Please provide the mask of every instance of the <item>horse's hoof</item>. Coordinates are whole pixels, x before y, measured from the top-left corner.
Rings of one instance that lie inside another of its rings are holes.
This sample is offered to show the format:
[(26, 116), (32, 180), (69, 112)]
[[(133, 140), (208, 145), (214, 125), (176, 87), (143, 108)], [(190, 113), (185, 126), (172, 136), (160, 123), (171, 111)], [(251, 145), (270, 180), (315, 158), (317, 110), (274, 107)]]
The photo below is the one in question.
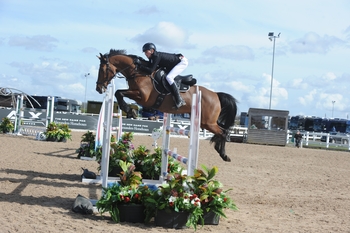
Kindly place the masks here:
[(138, 115), (136, 110), (134, 109), (132, 109), (131, 113), (133, 118), (136, 119), (138, 118)]
[(224, 161), (229, 162), (231, 162), (231, 160), (226, 154), (224, 157)]

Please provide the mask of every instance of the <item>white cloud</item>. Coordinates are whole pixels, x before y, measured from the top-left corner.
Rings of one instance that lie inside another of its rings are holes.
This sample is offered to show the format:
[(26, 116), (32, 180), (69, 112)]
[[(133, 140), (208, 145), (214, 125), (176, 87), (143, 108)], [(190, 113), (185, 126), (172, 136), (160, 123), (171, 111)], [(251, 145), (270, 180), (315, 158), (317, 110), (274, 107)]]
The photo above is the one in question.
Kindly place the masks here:
[(159, 22), (157, 25), (147, 30), (143, 33), (136, 36), (130, 40), (141, 43), (151, 42), (155, 43), (157, 47), (163, 47), (168, 49), (171, 48), (175, 49), (184, 48), (189, 49), (194, 48), (194, 45), (189, 43), (188, 38), (189, 40), (189, 33), (185, 30), (170, 22)]
[(223, 46), (221, 47), (215, 46), (211, 48), (206, 50), (203, 52), (203, 56), (207, 56), (216, 58), (216, 57), (228, 59), (237, 60), (252, 60), (254, 59), (254, 55), (253, 51), (249, 47), (240, 45), (241, 46), (226, 45), (228, 46)]
[(317, 53), (324, 54), (328, 52), (331, 48), (332, 47), (336, 45), (341, 45), (346, 44), (341, 40), (333, 36), (330, 36), (326, 35), (322, 37), (316, 33), (314, 32), (310, 32), (306, 34), (305, 34), (303, 38), (301, 38), (291, 41), (290, 44), (291, 51), (295, 53)]
[(254, 87), (248, 86), (242, 83), (243, 82), (234, 81), (229, 83), (229, 86), (231, 86), (233, 90), (242, 91), (240, 92), (248, 93), (252, 91), (253, 89), (254, 91)]
[(293, 80), (292, 81), (292, 85), (290, 85), (294, 88), (301, 89), (307, 89), (308, 85), (308, 84), (304, 82), (302, 78), (297, 78)]
[(325, 74), (322, 76), (322, 78), (323, 80), (328, 81), (334, 81), (337, 77), (333, 72), (329, 72)]
[(8, 42), (9, 46), (15, 46), (24, 47), (25, 49), (32, 50), (44, 51), (49, 52), (58, 46), (54, 44), (59, 41), (55, 38), (49, 35), (36, 35), (34, 36), (11, 36)]

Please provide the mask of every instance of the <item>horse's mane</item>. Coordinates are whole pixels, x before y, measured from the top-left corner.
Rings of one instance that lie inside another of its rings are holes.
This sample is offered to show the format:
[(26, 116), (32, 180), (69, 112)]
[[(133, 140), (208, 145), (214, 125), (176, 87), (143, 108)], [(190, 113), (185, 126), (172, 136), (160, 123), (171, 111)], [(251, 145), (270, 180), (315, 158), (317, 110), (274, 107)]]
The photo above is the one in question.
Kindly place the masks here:
[(114, 49), (110, 49), (110, 52), (107, 54), (105, 54), (109, 56), (112, 57), (110, 56), (121, 55), (127, 55), (126, 52), (126, 50), (122, 49), (117, 49), (119, 50)]
[(110, 52), (107, 54), (104, 55), (106, 56), (108, 55), (109, 57), (117, 55), (125, 55), (131, 57), (133, 59), (137, 58), (141, 60), (146, 61), (143, 58), (136, 55), (128, 54), (127, 53), (125, 49), (117, 49), (119, 50), (114, 49), (110, 49)]

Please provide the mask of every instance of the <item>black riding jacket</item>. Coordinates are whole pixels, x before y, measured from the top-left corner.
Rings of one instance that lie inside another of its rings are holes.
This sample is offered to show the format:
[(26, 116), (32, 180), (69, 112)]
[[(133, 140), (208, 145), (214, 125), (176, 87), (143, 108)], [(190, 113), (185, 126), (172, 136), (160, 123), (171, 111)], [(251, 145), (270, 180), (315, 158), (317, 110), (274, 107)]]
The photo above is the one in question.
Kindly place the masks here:
[(297, 141), (298, 140), (302, 139), (303, 135), (302, 137), (302, 134), (295, 134), (294, 137)]
[(158, 68), (166, 68), (166, 72), (168, 72), (171, 70), (181, 61), (180, 58), (183, 55), (181, 54), (172, 54), (163, 52), (159, 52), (155, 51), (154, 52), (150, 58), (147, 66), (141, 66), (140, 68), (145, 71), (151, 73), (157, 69)]

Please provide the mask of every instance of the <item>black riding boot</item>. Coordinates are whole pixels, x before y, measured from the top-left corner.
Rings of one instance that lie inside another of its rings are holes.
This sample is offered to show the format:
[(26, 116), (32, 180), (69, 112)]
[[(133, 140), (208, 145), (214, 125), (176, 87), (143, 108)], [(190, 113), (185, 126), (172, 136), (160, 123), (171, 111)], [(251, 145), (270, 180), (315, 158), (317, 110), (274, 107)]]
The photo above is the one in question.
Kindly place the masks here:
[(171, 88), (171, 92), (174, 97), (175, 104), (177, 109), (181, 107), (182, 106), (186, 105), (186, 103), (182, 98), (177, 87), (175, 83), (174, 83), (170, 86)]

